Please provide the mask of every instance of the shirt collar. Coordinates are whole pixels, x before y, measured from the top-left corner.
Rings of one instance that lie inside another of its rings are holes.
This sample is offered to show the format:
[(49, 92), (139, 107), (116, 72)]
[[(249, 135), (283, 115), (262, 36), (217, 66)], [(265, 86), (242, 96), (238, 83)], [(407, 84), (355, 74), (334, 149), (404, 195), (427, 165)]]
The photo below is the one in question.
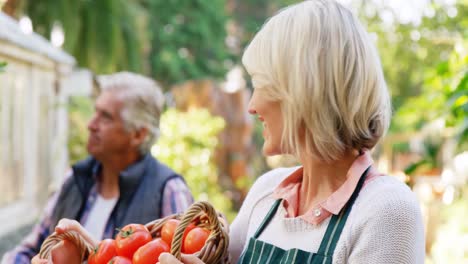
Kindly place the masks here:
[(323, 202), (319, 204), (328, 211), (336, 215), (338, 214), (348, 201), (356, 188), (358, 182), (360, 178), (367, 168), (373, 164), (373, 161), (369, 152), (370, 151), (364, 151), (364, 153), (355, 160), (350, 168), (347, 173), (345, 182), (333, 193)]
[[(347, 173), (345, 182), (332, 194), (318, 205), (302, 216), (307, 221), (315, 224), (327, 218), (327, 214), (317, 214), (317, 210), (326, 210), (330, 214), (338, 214), (350, 198), (356, 187), (361, 176), (368, 167), (372, 165), (373, 161), (368, 150), (364, 150), (362, 154), (358, 156), (351, 166)], [(299, 193), (303, 176), (303, 168), (300, 167), (282, 181), (274, 191), (273, 196), (277, 199), (283, 199), (284, 201), (283, 205), (290, 217), (294, 217), (298, 215), (299, 199)], [(375, 171), (371, 170), (368, 174), (375, 174)], [(366, 181), (370, 178), (371, 177), (367, 177)], [(310, 218), (315, 218), (312, 220), (308, 219)]]

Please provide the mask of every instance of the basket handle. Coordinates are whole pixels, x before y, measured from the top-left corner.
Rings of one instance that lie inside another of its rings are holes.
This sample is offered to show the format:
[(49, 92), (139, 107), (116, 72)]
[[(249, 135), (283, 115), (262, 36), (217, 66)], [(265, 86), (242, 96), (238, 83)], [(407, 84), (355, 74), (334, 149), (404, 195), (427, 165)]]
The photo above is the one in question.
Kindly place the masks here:
[(63, 233), (58, 234), (55, 232), (46, 238), (42, 245), (40, 249), (39, 256), (42, 259), (47, 259), (50, 257), (52, 249), (59, 243), (64, 240), (68, 240), (77, 246), (80, 253), (81, 261), (82, 262), (87, 259), (90, 253), (93, 249), (93, 246), (82, 237), (78, 232), (70, 230)]
[[(227, 227), (225, 227), (223, 223), (218, 220), (218, 215), (212, 205), (211, 206), (208, 202), (200, 201), (193, 204), (189, 207), (181, 220), (181, 222), (176, 229), (173, 238), (171, 248), (171, 254), (180, 260), (181, 256), (181, 250), (184, 231), (187, 227), (195, 218), (200, 217), (202, 211), (206, 217), (202, 220), (206, 226), (211, 232), (202, 250), (197, 255), (202, 261), (206, 262), (211, 259), (221, 259), (228, 245), (228, 236), (226, 231)], [(222, 237), (220, 244), (216, 246), (217, 242), (213, 240), (220, 237)]]

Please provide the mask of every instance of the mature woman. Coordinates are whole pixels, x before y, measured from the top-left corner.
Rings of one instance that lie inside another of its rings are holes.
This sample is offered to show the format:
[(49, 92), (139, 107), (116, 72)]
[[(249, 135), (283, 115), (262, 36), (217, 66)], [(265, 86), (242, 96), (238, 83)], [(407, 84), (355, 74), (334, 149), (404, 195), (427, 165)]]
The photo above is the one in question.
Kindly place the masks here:
[[(264, 148), (264, 155), (294, 154), (301, 163), (301, 167), (276, 169), (260, 177), (251, 189), (230, 229), (230, 252), (235, 262), (242, 263), (424, 263), (424, 233), (421, 215), (417, 200), (408, 187), (392, 177), (379, 174), (374, 167), (370, 151), (387, 130), (391, 113), (390, 99), (377, 52), (364, 28), (349, 10), (332, 0), (311, 0), (290, 6), (268, 20), (246, 49), (243, 58), (243, 64), (251, 77), (254, 89), (249, 108), (249, 113), (256, 115), (263, 124)], [(168, 254), (160, 256), (160, 264), (181, 263)], [(183, 263), (201, 263), (192, 257), (184, 255)]]
[[(408, 187), (394, 178), (379, 174), (374, 167), (370, 152), (387, 130), (391, 113), (390, 99), (376, 50), (363, 27), (351, 12), (333, 0), (311, 0), (290, 6), (271, 18), (256, 35), (244, 53), (243, 64), (252, 78), (254, 91), (249, 108), (250, 113), (257, 116), (263, 124), (265, 141), (263, 147), (264, 155), (294, 154), (301, 163), (300, 167), (276, 169), (260, 177), (252, 187), (230, 229), (230, 253), (234, 262), (241, 263), (424, 263), (424, 231), (418, 202)], [(182, 263), (168, 253), (160, 255), (160, 264)], [(202, 263), (193, 256), (185, 255), (181, 258), (183, 263)]]

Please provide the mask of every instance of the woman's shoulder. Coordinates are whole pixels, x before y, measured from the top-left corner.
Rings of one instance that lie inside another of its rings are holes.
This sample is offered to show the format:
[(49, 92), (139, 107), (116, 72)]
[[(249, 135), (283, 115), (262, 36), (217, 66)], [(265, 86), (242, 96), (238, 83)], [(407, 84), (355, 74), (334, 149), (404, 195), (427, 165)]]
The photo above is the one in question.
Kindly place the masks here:
[(388, 196), (403, 199), (407, 199), (416, 201), (416, 197), (410, 188), (406, 184), (395, 177), (388, 175), (382, 175), (370, 180), (369, 182), (366, 182), (364, 187), (362, 191), (362, 195), (375, 196), (379, 196), (384, 197)]
[[(367, 183), (359, 194), (352, 209), (348, 219), (349, 227), (346, 232), (347, 236), (346, 243), (351, 250), (347, 253), (347, 259), (351, 262), (361, 263), (363, 261), (371, 263), (381, 262), (404, 263), (423, 263), (424, 259), (424, 227), (420, 207), (416, 196), (406, 184), (391, 176), (379, 176)], [(387, 259), (389, 256), (393, 256), (391, 260)]]
[(384, 175), (386, 176), (379, 176), (367, 183), (366, 184), (359, 195), (356, 201), (357, 207), (363, 212), (367, 212), (371, 214), (377, 214), (381, 213), (386, 215), (391, 214), (394, 212), (400, 215), (405, 214), (411, 215), (420, 214), (420, 208), (418, 200), (414, 192), (404, 183), (392, 176)]

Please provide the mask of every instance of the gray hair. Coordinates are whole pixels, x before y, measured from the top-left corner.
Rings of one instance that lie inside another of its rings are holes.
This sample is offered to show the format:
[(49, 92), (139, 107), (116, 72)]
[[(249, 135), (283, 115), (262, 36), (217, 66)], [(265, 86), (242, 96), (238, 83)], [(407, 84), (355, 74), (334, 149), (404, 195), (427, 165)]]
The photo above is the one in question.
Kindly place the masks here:
[(140, 154), (145, 154), (149, 152), (151, 147), (160, 135), (159, 125), (160, 119), (164, 104), (164, 96), (158, 84), (153, 80), (147, 77), (133, 73), (127, 72), (121, 72), (113, 74), (98, 76), (96, 81), (101, 91), (113, 91), (117, 92), (124, 105), (120, 114), (124, 122), (126, 131), (134, 131), (141, 128), (146, 128), (148, 131), (148, 135), (139, 147)]

